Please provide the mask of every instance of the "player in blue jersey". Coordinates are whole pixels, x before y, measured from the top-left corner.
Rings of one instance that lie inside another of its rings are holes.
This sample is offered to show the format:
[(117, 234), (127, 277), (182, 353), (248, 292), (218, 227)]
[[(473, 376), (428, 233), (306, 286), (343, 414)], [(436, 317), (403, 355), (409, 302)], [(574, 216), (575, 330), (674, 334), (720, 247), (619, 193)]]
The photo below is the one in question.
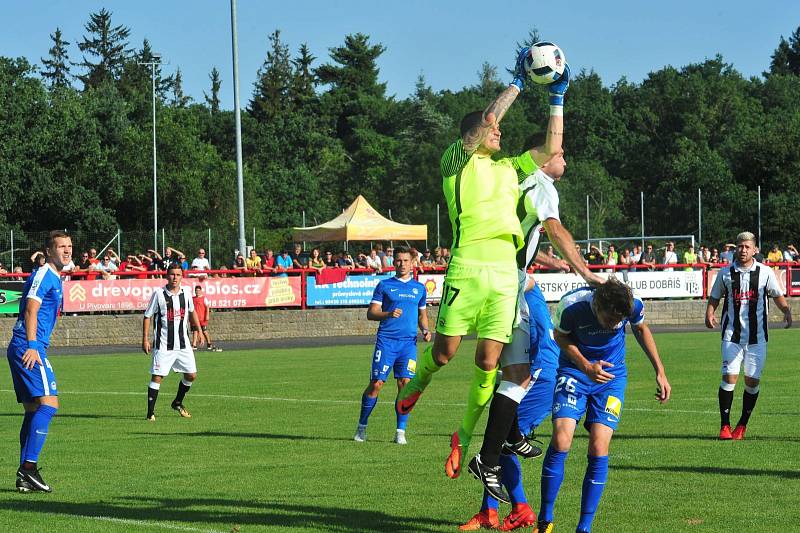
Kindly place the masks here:
[[(380, 321), (372, 361), (370, 381), (362, 396), (359, 421), (354, 440), (361, 442), (366, 441), (366, 431), (368, 419), (377, 402), (381, 390), (391, 369), (397, 382), (398, 392), (405, 386), (414, 375), (416, 370), (416, 350), (417, 330), (418, 326), (426, 342), (431, 341), (431, 333), (428, 328), (426, 305), (426, 288), (412, 277), (413, 262), (410, 251), (405, 248), (396, 248), (394, 255), (394, 265), (396, 276), (379, 282), (375, 289), (367, 314), (368, 320)], [(397, 412), (397, 427), (394, 442), (400, 444), (407, 444), (405, 433), (408, 415)]]
[[(550, 413), (560, 350), (553, 337), (553, 326), (549, 311), (543, 295), (539, 286), (532, 282), (525, 294), (530, 317), (530, 339), (531, 383), (517, 410), (519, 431), (530, 438), (532, 433)], [(536, 515), (530, 507), (523, 489), (521, 468), (517, 455), (505, 448), (500, 460), (502, 483), (510, 496), (512, 511), (500, 525), (498, 514), (499, 501), (484, 490), (481, 510), (468, 521), (458, 528), (462, 531), (470, 531), (484, 528), (508, 531), (533, 525), (536, 520)]]
[(58, 408), (57, 385), (55, 375), (47, 356), (50, 340), (63, 300), (62, 284), (60, 274), (64, 266), (70, 263), (72, 254), (72, 244), (70, 236), (60, 231), (51, 231), (47, 239), (46, 246), (47, 263), (29, 276), (24, 286), (17, 320), (13, 328), (12, 338), (7, 350), (7, 357), (18, 402), (23, 404), (24, 416), (20, 434), (20, 465), (17, 471), (16, 487), (21, 492), (40, 491), (51, 492), (51, 488), (42, 478), (38, 469), (38, 459), (46, 439), (50, 422)]
[(669, 400), (671, 389), (650, 330), (644, 322), (644, 308), (642, 300), (634, 297), (630, 288), (613, 277), (607, 282), (595, 289), (586, 287), (569, 292), (562, 297), (557, 309), (555, 339), (561, 349), (552, 409), (553, 435), (542, 466), (541, 483), (541, 506), (535, 533), (549, 533), (553, 532), (553, 511), (556, 498), (564, 476), (564, 464), (570, 448), (577, 423), (585, 414), (584, 424), (589, 430), (588, 464), (582, 487), (581, 512), (576, 532), (589, 532), (607, 479), (609, 444), (621, 417), (627, 380), (625, 356), (625, 326), (629, 321), (634, 335), (656, 372), (656, 399), (663, 404)]

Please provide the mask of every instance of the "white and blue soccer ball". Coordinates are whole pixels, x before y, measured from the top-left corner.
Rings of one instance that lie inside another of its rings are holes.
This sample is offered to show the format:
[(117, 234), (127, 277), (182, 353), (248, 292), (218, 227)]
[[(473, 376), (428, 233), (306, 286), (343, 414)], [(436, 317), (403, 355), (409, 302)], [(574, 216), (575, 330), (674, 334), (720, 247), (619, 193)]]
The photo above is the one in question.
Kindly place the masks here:
[(524, 63), (525, 70), (530, 80), (538, 84), (548, 84), (558, 80), (563, 73), (566, 65), (566, 57), (560, 47), (551, 42), (541, 41), (532, 45)]

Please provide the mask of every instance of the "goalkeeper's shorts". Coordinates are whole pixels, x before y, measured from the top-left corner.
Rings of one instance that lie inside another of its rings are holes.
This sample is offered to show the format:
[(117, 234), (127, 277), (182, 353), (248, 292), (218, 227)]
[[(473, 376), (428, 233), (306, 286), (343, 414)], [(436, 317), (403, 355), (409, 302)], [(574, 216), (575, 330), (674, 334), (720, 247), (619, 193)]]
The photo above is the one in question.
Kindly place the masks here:
[(504, 343), (510, 342), (517, 312), (518, 300), (518, 277), (516, 263), (494, 263), (453, 257), (448, 267), (443, 288), (436, 328), (437, 333), (450, 336), (462, 336), (471, 333), (477, 333), (478, 338), (490, 339)]

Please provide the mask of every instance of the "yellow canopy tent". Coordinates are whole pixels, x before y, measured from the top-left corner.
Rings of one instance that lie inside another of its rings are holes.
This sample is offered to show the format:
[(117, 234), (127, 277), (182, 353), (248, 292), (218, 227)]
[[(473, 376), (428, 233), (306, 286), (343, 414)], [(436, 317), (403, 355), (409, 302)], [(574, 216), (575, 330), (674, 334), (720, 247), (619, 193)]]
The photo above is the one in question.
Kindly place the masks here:
[(306, 241), (322, 242), (327, 241), (369, 241), (392, 240), (415, 240), (422, 241), (427, 239), (427, 225), (411, 225), (394, 222), (382, 216), (369, 204), (363, 196), (359, 195), (355, 200), (342, 214), (327, 222), (316, 226), (308, 227), (293, 227), (293, 238), (295, 242)]

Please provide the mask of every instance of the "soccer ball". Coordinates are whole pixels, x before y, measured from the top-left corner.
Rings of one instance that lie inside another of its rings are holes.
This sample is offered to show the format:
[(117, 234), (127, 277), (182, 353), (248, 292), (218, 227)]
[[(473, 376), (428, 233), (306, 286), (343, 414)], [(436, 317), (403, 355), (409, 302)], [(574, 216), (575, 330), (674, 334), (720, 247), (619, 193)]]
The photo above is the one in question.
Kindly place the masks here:
[(555, 44), (551, 42), (543, 41), (532, 45), (524, 62), (525, 69), (528, 76), (534, 83), (541, 84), (549, 84), (559, 79), (564, 71), (566, 63), (566, 59), (562, 50)]

